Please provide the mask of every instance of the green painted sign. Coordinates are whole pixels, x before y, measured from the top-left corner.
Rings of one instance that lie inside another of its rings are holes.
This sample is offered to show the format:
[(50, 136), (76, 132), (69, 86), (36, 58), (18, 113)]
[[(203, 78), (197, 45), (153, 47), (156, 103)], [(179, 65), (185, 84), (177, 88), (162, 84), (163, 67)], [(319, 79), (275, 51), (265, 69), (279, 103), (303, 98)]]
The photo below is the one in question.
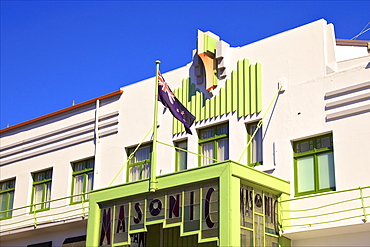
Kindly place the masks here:
[(179, 226), (182, 230), (183, 235), (190, 235), (200, 234), (201, 239), (217, 240), (218, 236), (219, 220), (219, 190), (218, 181), (216, 180), (211, 182), (190, 186), (152, 193), (131, 198), (122, 198), (113, 202), (101, 205), (100, 230), (99, 246), (111, 246), (127, 244), (131, 244), (131, 240), (130, 236), (137, 236), (139, 240), (141, 235), (133, 235), (138, 233), (147, 231), (147, 226), (160, 223), (163, 224), (163, 228)]

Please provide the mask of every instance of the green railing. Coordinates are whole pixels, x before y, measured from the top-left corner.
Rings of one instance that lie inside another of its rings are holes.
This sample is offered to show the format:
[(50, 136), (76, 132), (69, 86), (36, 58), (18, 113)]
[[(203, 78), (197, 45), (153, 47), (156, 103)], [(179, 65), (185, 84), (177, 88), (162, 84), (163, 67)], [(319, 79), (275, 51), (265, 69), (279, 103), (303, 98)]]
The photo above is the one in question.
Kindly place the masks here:
[(280, 202), (280, 221), (283, 231), (289, 229), (293, 230), (298, 228), (324, 225), (328, 226), (361, 223), (361, 222), (366, 223), (370, 212), (370, 186), (362, 187), (339, 191), (331, 192), (299, 197), (286, 200)]
[[(12, 215), (4, 219), (0, 220), (0, 232), (10, 231), (13, 230), (30, 227), (37, 228), (38, 225), (50, 223), (56, 223), (70, 220), (78, 218), (83, 219), (88, 215), (88, 209), (89, 205), (88, 201), (83, 200), (79, 203), (71, 203), (71, 198), (81, 196), (83, 198), (89, 194), (87, 193), (80, 194), (56, 199), (48, 201), (43, 202), (20, 207), (9, 210), (4, 211), (0, 211), (0, 215), (8, 215), (10, 211), (11, 214)], [(34, 210), (37, 206), (42, 204), (49, 204), (50, 207), (40, 210)]]

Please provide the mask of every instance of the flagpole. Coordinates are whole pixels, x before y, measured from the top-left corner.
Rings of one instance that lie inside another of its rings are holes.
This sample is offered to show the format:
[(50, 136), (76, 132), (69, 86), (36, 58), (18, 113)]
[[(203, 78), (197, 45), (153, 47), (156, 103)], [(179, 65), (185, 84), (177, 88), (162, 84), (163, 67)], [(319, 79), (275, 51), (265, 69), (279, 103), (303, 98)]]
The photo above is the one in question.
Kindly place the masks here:
[(158, 77), (159, 67), (160, 61), (158, 60), (154, 63), (156, 63), (156, 72), (155, 87), (154, 110), (153, 131), (153, 147), (151, 157), (150, 178), (150, 189), (149, 187), (150, 192), (155, 192), (157, 188), (157, 184), (158, 182), (156, 176), (157, 153), (157, 129), (158, 125), (157, 121), (158, 117)]

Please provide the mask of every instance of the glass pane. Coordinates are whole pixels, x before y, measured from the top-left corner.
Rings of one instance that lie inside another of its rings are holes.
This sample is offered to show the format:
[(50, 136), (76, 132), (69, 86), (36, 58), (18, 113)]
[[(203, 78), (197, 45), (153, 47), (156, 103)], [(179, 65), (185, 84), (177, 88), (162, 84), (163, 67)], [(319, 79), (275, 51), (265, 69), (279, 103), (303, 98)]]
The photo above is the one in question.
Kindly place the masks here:
[[(7, 210), (7, 193), (2, 193), (4, 194), (0, 194), (0, 211), (3, 211)], [(6, 217), (7, 214), (5, 213), (0, 213), (0, 218), (2, 218)]]
[(307, 156), (309, 157), (305, 157), (297, 159), (297, 180), (298, 192), (300, 193), (314, 190), (314, 160), (313, 156)]
[(327, 148), (332, 146), (331, 137), (332, 136), (326, 136), (328, 137), (318, 138), (317, 139), (317, 147), (318, 149), (323, 148)]
[(132, 166), (134, 167), (130, 167), (129, 170), (129, 181), (135, 181), (140, 179), (140, 166)]
[(254, 246), (264, 246), (264, 228), (263, 217), (264, 216), (255, 214), (254, 217), (254, 223), (255, 243), (256, 245)]
[(215, 131), (214, 131), (215, 129), (213, 128), (211, 129), (203, 130), (201, 133), (200, 139), (207, 139), (215, 136)]
[(240, 229), (241, 235), (241, 247), (254, 246), (253, 241), (253, 231), (248, 230), (243, 228)]
[[(177, 150), (178, 160), (178, 167), (179, 171), (187, 169), (187, 152), (181, 150)], [(181, 142), (177, 144), (177, 148), (178, 147), (182, 149), (187, 150), (187, 142)]]
[[(47, 183), (46, 184), (45, 198), (44, 201), (50, 201), (51, 199), (51, 182), (49, 182)], [(46, 202), (45, 204), (45, 208), (49, 208), (50, 206), (50, 202)]]
[[(14, 197), (14, 191), (11, 191), (9, 194), (9, 200), (8, 209), (10, 209), (8, 210), (13, 209)], [(10, 211), (8, 212), (8, 216), (12, 216), (12, 212), (14, 211)]]
[(311, 139), (303, 142), (299, 142), (295, 144), (295, 152), (297, 153), (301, 153), (309, 151), (312, 151), (314, 149), (313, 140)]
[(333, 152), (329, 152), (331, 153), (326, 153), (317, 155), (318, 159), (319, 179), (319, 189), (334, 188), (335, 186), (334, 162), (333, 159)]
[(227, 160), (229, 159), (229, 142), (228, 138), (226, 138), (218, 141), (218, 150), (217, 155), (218, 155), (217, 159), (220, 161)]
[(138, 149), (135, 154), (135, 158), (131, 159), (131, 164), (134, 163), (147, 160), (150, 159), (150, 148), (149, 146), (147, 147), (143, 147)]
[(42, 202), (43, 192), (44, 184), (38, 184), (40, 185), (35, 185), (34, 188), (34, 200), (33, 204), (38, 204), (36, 205), (35, 205), (34, 210), (38, 210), (42, 208), (42, 205), (36, 203), (40, 203)]
[(89, 159), (91, 160), (86, 161), (86, 169), (93, 168), (94, 168), (94, 159)]
[[(83, 186), (84, 180), (84, 176), (83, 174), (81, 175), (75, 176), (74, 192), (73, 195), (77, 195), (83, 193)], [(83, 200), (82, 199), (81, 195), (73, 197), (73, 202), (79, 201)]]
[(84, 170), (84, 162), (80, 162), (75, 164), (74, 165), (74, 169), (73, 169), (76, 173), (76, 171), (80, 171)]
[(35, 176), (34, 181), (37, 182), (44, 180), (44, 174), (42, 173), (37, 173), (39, 174), (35, 174)]
[(213, 160), (206, 158), (205, 157), (208, 157), (213, 158), (214, 156), (214, 142), (211, 142), (207, 143), (201, 144), (201, 153), (204, 157), (202, 157), (202, 161), (201, 165), (207, 165), (213, 163)]
[(94, 175), (93, 172), (91, 172), (87, 174), (87, 179), (86, 192), (88, 192), (92, 190), (93, 188)]
[(52, 177), (52, 170), (49, 170), (45, 172), (45, 179), (51, 179)]
[(217, 128), (217, 135), (229, 134), (228, 133), (228, 125), (224, 125)]
[(150, 163), (145, 163), (144, 165), (143, 163), (142, 177), (141, 177), (142, 179), (149, 178), (150, 176)]
[[(262, 160), (262, 130), (260, 127), (251, 142), (250, 147), (250, 156), (251, 154), (250, 161), (252, 163), (261, 162)], [(250, 135), (253, 135), (257, 128), (257, 125), (254, 125), (250, 126)]]
[[(94, 174), (95, 173), (91, 172), (87, 174), (87, 180), (86, 191), (84, 192), (88, 192), (92, 190), (93, 188)], [(89, 199), (89, 194), (86, 194), (85, 197), (85, 199)]]
[(39, 182), (47, 179), (51, 179), (52, 177), (52, 170), (49, 170), (45, 171), (34, 174), (34, 180), (35, 182)]

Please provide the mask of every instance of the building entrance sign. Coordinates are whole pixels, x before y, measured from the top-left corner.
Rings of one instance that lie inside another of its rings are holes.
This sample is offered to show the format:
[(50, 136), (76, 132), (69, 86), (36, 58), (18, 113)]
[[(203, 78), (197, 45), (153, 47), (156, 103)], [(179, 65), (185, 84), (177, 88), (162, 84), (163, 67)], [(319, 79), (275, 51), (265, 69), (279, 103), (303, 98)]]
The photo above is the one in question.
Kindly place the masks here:
[(180, 226), (180, 235), (185, 236), (199, 234), (201, 241), (214, 241), (218, 239), (219, 217), (219, 191), (218, 180), (215, 181), (193, 185), (181, 188), (175, 188), (170, 190), (160, 191), (139, 196), (118, 199), (113, 202), (105, 203), (100, 205), (101, 216), (100, 221), (100, 227), (99, 246), (116, 246), (131, 244), (132, 235), (147, 231), (147, 225), (162, 224), (164, 228)]

